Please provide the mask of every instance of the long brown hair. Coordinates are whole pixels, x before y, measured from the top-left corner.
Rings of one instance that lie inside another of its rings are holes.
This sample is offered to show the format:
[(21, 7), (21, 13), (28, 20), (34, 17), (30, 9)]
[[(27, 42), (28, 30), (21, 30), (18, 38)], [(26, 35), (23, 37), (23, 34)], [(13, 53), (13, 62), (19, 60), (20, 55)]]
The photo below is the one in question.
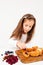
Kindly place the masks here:
[(9, 37), (12, 38), (12, 37), (20, 40), (22, 35), (23, 27), (24, 19), (25, 19), (32, 20), (30, 19), (34, 20), (34, 24), (32, 28), (27, 34), (27, 38), (25, 42), (26, 43), (30, 41), (34, 33), (35, 25), (36, 25), (36, 21), (35, 17), (31, 14), (25, 14), (20, 20), (16, 28), (12, 33), (13, 34)]

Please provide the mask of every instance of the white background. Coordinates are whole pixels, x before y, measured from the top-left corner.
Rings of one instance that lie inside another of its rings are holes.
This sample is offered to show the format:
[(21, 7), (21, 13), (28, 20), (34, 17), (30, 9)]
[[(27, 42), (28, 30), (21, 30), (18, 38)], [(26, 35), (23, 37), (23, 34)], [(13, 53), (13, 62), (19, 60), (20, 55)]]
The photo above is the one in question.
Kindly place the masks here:
[[(17, 25), (21, 17), (25, 14), (30, 13), (34, 15), (36, 19), (36, 25), (35, 34), (33, 39), (33, 43), (35, 43), (36, 45), (36, 42), (39, 46), (43, 47), (43, 0), (0, 0), (0, 55), (3, 50), (4, 52), (5, 47), (6, 49), (8, 45), (10, 47), (8, 44), (8, 41), (11, 34), (14, 29)], [(35, 64), (39, 65), (37, 64), (41, 65), (41, 63), (43, 63), (43, 61), (41, 62), (39, 62), (33, 63), (29, 65), (34, 65), (32, 64), (37, 65)], [(4, 63), (0, 60), (1, 61), (0, 64), (1, 65), (9, 65), (7, 64), (4, 62)], [(18, 63), (22, 65), (25, 65), (20, 62), (18, 62), (17, 65), (18, 65)], [(10, 48), (9, 47), (9, 49), (10, 49)]]

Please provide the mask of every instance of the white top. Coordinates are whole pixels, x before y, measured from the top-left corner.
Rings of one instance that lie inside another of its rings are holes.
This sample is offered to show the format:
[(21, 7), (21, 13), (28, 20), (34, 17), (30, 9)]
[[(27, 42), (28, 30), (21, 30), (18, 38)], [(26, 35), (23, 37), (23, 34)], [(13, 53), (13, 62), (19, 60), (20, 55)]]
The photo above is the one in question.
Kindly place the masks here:
[[(26, 47), (38, 46), (40, 47), (39, 43), (37, 43), (37, 42), (34, 38), (33, 36), (32, 40), (29, 41), (31, 42), (26, 43)], [(9, 41), (11, 47), (14, 47), (18, 49), (16, 45), (16, 44), (18, 41), (17, 39), (12, 40), (14, 39), (12, 37)], [(22, 36), (20, 40), (19, 41), (24, 42), (26, 41), (27, 35), (28, 34), (22, 34)]]
[(16, 44), (18, 41), (25, 42), (27, 37), (27, 34), (22, 34), (22, 36), (20, 40), (15, 39), (11, 38), (9, 41), (10, 46), (17, 48)]
[(26, 41), (27, 35), (28, 34), (22, 34), (22, 36), (20, 40), (18, 41), (25, 42)]

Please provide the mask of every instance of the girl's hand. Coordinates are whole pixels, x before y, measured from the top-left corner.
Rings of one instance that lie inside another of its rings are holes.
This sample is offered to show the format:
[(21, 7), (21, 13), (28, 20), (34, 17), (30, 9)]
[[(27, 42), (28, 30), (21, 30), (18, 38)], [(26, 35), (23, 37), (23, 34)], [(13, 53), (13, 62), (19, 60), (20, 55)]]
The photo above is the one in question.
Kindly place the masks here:
[(25, 49), (26, 48), (26, 44), (21, 42), (18, 42), (17, 45), (17, 47), (21, 49)]

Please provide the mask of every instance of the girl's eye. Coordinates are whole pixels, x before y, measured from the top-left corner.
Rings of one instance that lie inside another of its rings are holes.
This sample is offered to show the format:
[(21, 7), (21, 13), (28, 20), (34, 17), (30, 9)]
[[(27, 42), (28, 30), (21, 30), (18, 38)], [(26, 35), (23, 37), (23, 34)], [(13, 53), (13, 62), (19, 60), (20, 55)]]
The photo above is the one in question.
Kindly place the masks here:
[(31, 27), (30, 25), (29, 27)]

